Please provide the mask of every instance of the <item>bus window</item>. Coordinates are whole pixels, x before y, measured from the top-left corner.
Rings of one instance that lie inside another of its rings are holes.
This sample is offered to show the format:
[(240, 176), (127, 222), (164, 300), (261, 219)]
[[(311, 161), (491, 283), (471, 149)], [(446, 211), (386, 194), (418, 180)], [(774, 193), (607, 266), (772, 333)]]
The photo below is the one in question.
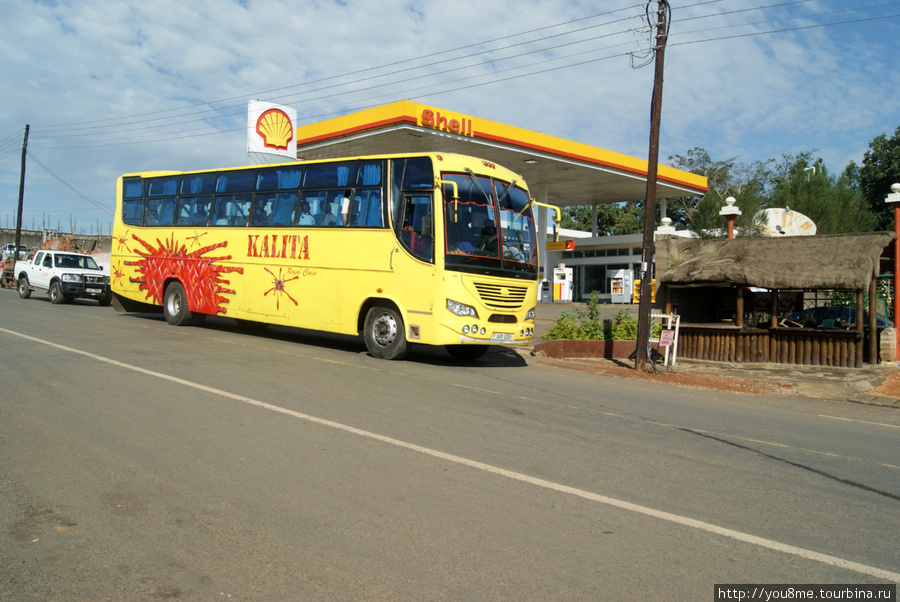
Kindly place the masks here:
[(186, 176), (182, 179), (180, 194), (185, 195), (212, 194), (215, 190), (216, 174), (211, 173), (201, 174)]
[(176, 200), (173, 196), (168, 198), (148, 199), (147, 204), (147, 212), (145, 218), (145, 224), (149, 226), (173, 226)]
[(382, 182), (382, 161), (371, 161), (369, 162), (362, 162), (359, 167), (356, 183), (357, 186), (380, 186)]
[(269, 222), (272, 226), (289, 226), (293, 224), (294, 212), (296, 208), (299, 194), (295, 192), (293, 193), (279, 193), (274, 196), (274, 203)]
[(255, 170), (245, 170), (241, 171), (230, 171), (222, 173), (218, 176), (216, 187), (216, 192), (221, 193), (225, 192), (228, 193), (251, 192), (255, 189), (256, 181), (256, 174)]
[(338, 191), (329, 194), (327, 199), (324, 203), (324, 207), (321, 225), (326, 226), (340, 226), (344, 225), (342, 213), (345, 203), (349, 209), (350, 202), (348, 197), (350, 190), (345, 193)]
[(177, 203), (175, 211), (175, 225), (190, 225), (190, 206), (191, 198), (179, 197)]
[(356, 173), (357, 163), (354, 161), (350, 162), (340, 162), (311, 165), (306, 168), (303, 180), (303, 188), (335, 188), (346, 187), (351, 180), (351, 177), (355, 179)]
[(443, 184), (445, 220), (447, 226), (447, 254), (498, 258), (499, 254), (493, 200), (490, 193), (491, 185), (490, 179), (468, 175), (444, 174), (443, 180), (455, 182), (458, 198), (453, 198), (454, 187), (447, 183)]
[(143, 180), (140, 178), (126, 178), (123, 182), (123, 199), (139, 199), (143, 197)]
[(391, 215), (396, 228), (401, 220), (400, 214), (402, 207), (403, 191), (412, 191), (416, 190), (433, 189), (435, 185), (434, 174), (431, 159), (427, 157), (415, 157), (406, 159), (396, 159), (391, 161), (392, 197)]
[(178, 188), (179, 178), (175, 177), (161, 177), (157, 178), (152, 178), (148, 180), (147, 193), (147, 197), (173, 196), (177, 194)]
[(250, 215), (251, 195), (230, 195), (220, 196), (216, 198), (216, 204), (214, 222), (215, 225), (233, 226), (247, 226), (249, 214)]
[(353, 202), (351, 208), (351, 225), (374, 227), (382, 227), (384, 222), (383, 215), (383, 207), (380, 188), (366, 190), (356, 190), (353, 198)]
[(143, 207), (143, 203), (142, 199), (133, 199), (131, 200), (122, 200), (122, 217), (123, 223), (130, 225), (142, 225)]
[(189, 210), (188, 221), (188, 225), (205, 225), (209, 223), (210, 211), (212, 204), (212, 196), (206, 196), (204, 197), (186, 197), (181, 200), (186, 203)]
[(274, 203), (274, 195), (269, 196), (261, 194), (257, 194), (254, 200), (251, 221), (251, 225), (256, 226), (262, 226), (269, 225)]
[(402, 212), (397, 223), (397, 236), (403, 246), (416, 257), (427, 262), (433, 262), (433, 217), (431, 209), (432, 201), (431, 195), (423, 196), (406, 195), (402, 203)]
[(500, 224), (502, 235), (502, 250), (504, 259), (533, 264), (536, 264), (536, 250), (535, 231), (527, 194), (521, 189), (512, 184), (495, 181), (494, 186), (500, 210)]

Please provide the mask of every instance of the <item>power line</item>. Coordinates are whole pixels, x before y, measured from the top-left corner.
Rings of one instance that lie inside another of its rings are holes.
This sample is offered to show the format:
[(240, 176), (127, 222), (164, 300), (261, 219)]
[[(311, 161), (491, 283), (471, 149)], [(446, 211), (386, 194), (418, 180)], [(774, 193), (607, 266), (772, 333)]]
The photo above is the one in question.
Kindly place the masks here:
[(114, 211), (113, 209), (96, 201), (95, 200), (80, 192), (41, 162), (31, 151), (27, 151), (27, 155), (44, 170), (77, 195), (95, 207), (113, 216)]
[[(114, 118), (68, 124), (54, 124), (43, 127), (58, 129), (82, 125), (88, 125), (100, 123), (111, 123), (115, 124), (122, 120), (134, 119), (159, 114), (245, 99), (249, 97), (258, 97), (294, 88), (316, 84), (418, 61), (461, 51), (514, 38), (589, 20), (641, 7), (639, 4), (617, 9), (543, 27), (508, 35), (458, 47), (452, 49), (442, 50), (410, 59), (406, 59), (315, 80), (290, 85), (259, 92), (247, 94), (175, 108)], [(457, 57), (431, 64), (438, 64), (466, 57)], [(605, 26), (617, 21), (613, 21), (590, 26), (595, 27)], [(209, 109), (191, 114), (205, 113), (216, 109)], [(466, 56), (472, 56), (495, 51), (491, 50)], [(420, 65), (412, 69), (418, 69), (428, 65)]]
[(670, 46), (680, 46), (726, 40), (767, 35), (827, 27), (857, 23), (887, 19), (900, 17), (900, 14), (893, 14), (881, 16), (827, 23), (816, 24), (764, 31), (711, 38), (672, 43)]
[[(525, 50), (514, 55), (502, 57), (494, 57), (497, 53), (579, 33), (585, 30), (617, 23), (638, 16), (633, 14), (626, 17), (598, 24), (594, 24), (571, 31), (559, 33), (455, 57), (380, 74), (370, 75), (371, 69), (356, 71), (341, 75), (275, 89), (275, 91), (289, 90), (303, 86), (310, 86), (318, 82), (332, 81), (337, 82), (319, 88), (306, 90), (272, 98), (287, 103), (294, 102), (301, 105), (311, 104), (338, 96), (346, 97), (348, 93), (338, 91), (366, 82), (374, 82), (369, 86), (353, 89), (349, 94), (358, 95), (363, 92), (425, 80), (453, 72), (470, 70), (492, 63), (507, 62), (577, 44), (584, 44), (601, 38), (633, 33), (636, 28), (628, 28), (592, 38), (566, 42), (553, 46)], [(165, 142), (189, 137), (218, 135), (242, 130), (246, 127), (244, 123), (223, 129), (215, 123), (224, 119), (233, 120), (244, 115), (245, 103), (239, 105), (214, 107), (193, 113), (167, 117), (157, 117), (151, 121), (169, 121), (159, 126), (149, 124), (123, 131), (120, 126), (115, 133), (97, 132), (97, 128), (92, 128), (91, 133), (98, 135), (94, 139), (73, 146), (80, 148), (92, 148), (139, 143)], [(467, 49), (480, 47), (494, 42), (513, 39), (530, 33), (546, 31), (561, 26), (574, 24), (624, 10), (605, 13), (502, 37), (424, 56), (391, 63), (373, 68), (377, 70), (423, 60), (427, 58)], [(671, 46), (726, 40), (735, 38), (780, 33), (817, 27), (821, 27), (891, 18), (897, 15), (889, 15), (837, 22), (778, 29), (672, 43)], [(727, 28), (745, 27), (770, 22), (780, 22), (794, 19), (819, 17), (846, 11), (844, 10), (758, 22), (706, 28), (677, 34), (679, 37)], [(806, 3), (810, 0), (796, 0), (757, 7), (697, 16), (684, 19), (690, 21)], [(547, 72), (547, 68), (530, 71), (524, 75), (498, 78), (465, 86), (443, 89), (447, 92), (483, 86)], [(430, 67), (444, 65), (479, 56), (487, 57), (483, 61), (420, 74), (412, 77), (408, 74)], [(154, 129), (158, 135), (109, 140), (106, 136), (140, 131)], [(186, 131), (180, 130), (167, 134), (158, 131), (201, 122), (205, 123), (203, 127)], [(412, 93), (426, 93), (428, 97), (435, 95), (427, 91), (428, 85), (417, 88), (402, 90), (398, 95), (407, 97)], [(110, 128), (115, 123), (127, 119), (135, 120), (139, 115), (91, 122), (95, 124), (109, 124), (101, 127)], [(547, 62), (543, 60), (493, 72), (502, 73), (512, 70), (532, 68)], [(83, 135), (68, 133), (57, 136), (44, 134), (35, 140), (40, 142), (49, 138), (70, 137), (83, 140)], [(604, 56), (593, 60), (573, 62), (558, 68), (565, 69), (612, 58)], [(856, 11), (900, 4), (889, 3), (852, 9)], [(558, 62), (585, 54), (576, 53), (551, 59)], [(161, 115), (184, 109), (180, 108), (148, 113), (142, 115)], [(691, 7), (704, 6), (716, 3), (722, 0), (712, 0), (691, 5)], [(358, 106), (371, 100), (370, 96), (349, 103)], [(213, 101), (192, 106), (210, 106), (224, 101)], [(365, 77), (347, 80), (349, 76), (367, 73)], [(469, 80), (476, 80), (485, 76), (479, 74), (468, 77)], [(196, 119), (182, 119), (192, 115), (206, 115)], [(404, 76), (390, 81), (382, 81), (391, 76)], [(398, 97), (397, 91), (384, 95)], [(603, 49), (594, 49), (586, 52), (597, 52)], [(330, 94), (321, 94), (329, 90), (335, 90)], [(340, 114), (347, 111), (337, 111), (332, 114)], [(321, 111), (314, 116), (321, 117)], [(216, 114), (209, 116), (210, 111)]]

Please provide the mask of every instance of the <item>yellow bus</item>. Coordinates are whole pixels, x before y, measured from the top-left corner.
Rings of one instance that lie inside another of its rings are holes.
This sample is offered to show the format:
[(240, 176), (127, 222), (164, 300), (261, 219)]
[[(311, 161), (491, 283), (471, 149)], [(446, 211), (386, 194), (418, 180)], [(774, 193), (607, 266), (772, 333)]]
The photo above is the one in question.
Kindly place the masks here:
[(111, 262), (111, 286), (118, 311), (161, 311), (172, 325), (198, 324), (208, 315), (352, 335), (362, 333), (368, 351), (377, 358), (404, 358), (413, 344), (444, 346), (457, 359), (477, 359), (492, 345), (527, 345), (532, 342), (537, 295), (538, 253), (533, 201), (521, 176), (490, 162), (458, 154), (420, 153), (350, 158), (188, 172), (157, 171), (122, 175), (118, 180)]

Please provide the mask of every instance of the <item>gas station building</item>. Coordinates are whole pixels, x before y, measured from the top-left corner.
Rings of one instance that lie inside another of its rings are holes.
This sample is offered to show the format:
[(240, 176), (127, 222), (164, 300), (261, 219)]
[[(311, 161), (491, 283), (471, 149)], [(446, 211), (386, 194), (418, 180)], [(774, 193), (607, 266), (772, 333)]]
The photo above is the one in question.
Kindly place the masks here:
[[(600, 204), (644, 200), (648, 169), (647, 161), (596, 147), (411, 101), (401, 101), (296, 128), (297, 159), (308, 160), (390, 153), (443, 152), (470, 155), (501, 165), (521, 175), (537, 201), (563, 207), (586, 205), (596, 208)], [(542, 208), (537, 213), (538, 244), (541, 248), (541, 278), (552, 284), (555, 273), (559, 279), (569, 278), (552, 288), (544, 286), (541, 300), (550, 301), (547, 291), (552, 290), (553, 300), (585, 300), (594, 289), (601, 292), (601, 302), (630, 302), (630, 293), (641, 262), (642, 235), (598, 236), (596, 232), (561, 231), (559, 244), (548, 243), (549, 212)], [(661, 165), (658, 169), (657, 194), (665, 217), (665, 199), (676, 197), (702, 195), (708, 190), (705, 177)]]

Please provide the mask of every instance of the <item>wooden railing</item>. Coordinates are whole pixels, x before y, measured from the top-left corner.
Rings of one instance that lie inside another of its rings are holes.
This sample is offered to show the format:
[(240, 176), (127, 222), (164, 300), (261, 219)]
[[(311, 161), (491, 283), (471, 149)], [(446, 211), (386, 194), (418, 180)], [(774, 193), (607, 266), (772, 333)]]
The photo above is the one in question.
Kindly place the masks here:
[(863, 367), (863, 335), (854, 330), (799, 328), (724, 328), (682, 324), (679, 331), (678, 354), (680, 358), (739, 363), (778, 363), (814, 366)]

